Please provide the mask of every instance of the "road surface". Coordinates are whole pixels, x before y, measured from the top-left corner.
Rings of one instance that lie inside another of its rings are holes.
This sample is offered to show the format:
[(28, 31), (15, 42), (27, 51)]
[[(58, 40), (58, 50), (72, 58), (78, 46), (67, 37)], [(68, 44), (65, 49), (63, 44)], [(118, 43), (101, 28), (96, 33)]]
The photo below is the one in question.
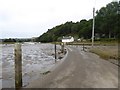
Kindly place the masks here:
[(100, 58), (96, 55), (92, 53), (88, 52), (82, 51), (82, 47), (71, 46), (67, 46), (68, 51), (67, 56), (66, 56), (64, 61), (50, 73), (41, 78), (36, 80), (36, 81), (31, 82), (27, 88), (29, 87), (30, 88), (117, 88), (118, 86), (118, 67), (115, 65), (107, 61)]

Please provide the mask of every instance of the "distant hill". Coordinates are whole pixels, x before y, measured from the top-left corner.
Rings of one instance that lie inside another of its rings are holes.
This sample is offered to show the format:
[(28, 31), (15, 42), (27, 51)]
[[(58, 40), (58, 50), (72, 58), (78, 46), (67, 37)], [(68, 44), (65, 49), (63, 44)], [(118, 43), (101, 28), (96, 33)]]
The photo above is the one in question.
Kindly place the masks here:
[[(95, 38), (112, 38), (116, 39), (118, 36), (118, 35), (120, 28), (120, 2), (112, 2), (108, 4), (107, 3), (106, 7), (102, 7), (99, 11), (96, 11), (95, 22)], [(92, 19), (88, 20), (82, 19), (84, 20), (82, 20), (78, 22), (71, 22), (73, 21), (67, 22), (66, 23), (53, 27), (52, 29), (48, 29), (48, 31), (37, 38), (37, 41), (43, 42), (47, 42), (60, 41), (63, 35), (64, 36), (72, 36), (76, 39), (78, 38), (91, 39), (92, 27)]]

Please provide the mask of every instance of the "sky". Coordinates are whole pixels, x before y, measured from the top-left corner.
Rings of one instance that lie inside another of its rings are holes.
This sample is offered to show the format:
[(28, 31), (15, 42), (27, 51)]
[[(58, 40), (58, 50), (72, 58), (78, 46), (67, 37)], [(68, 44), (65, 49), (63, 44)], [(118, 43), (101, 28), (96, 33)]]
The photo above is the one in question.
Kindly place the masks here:
[(92, 18), (93, 7), (95, 7), (97, 11), (98, 10), (102, 7), (109, 3), (113, 1), (114, 0), (0, 0), (0, 38), (26, 38), (37, 37), (41, 35), (47, 31), (47, 30), (52, 28), (58, 25), (63, 24), (68, 21), (72, 21), (75, 22), (79, 21), (83, 19), (87, 19), (88, 20)]

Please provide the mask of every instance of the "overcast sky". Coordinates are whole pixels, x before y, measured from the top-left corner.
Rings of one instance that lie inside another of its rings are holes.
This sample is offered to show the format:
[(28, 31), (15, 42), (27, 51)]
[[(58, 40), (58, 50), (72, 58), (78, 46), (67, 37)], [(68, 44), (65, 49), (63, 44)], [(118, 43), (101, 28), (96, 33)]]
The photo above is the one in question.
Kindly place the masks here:
[(98, 10), (102, 7), (109, 3), (113, 1), (114, 0), (0, 0), (0, 33), (2, 38), (24, 38), (35, 37), (39, 36), (48, 30), (56, 26), (57, 25), (59, 25), (68, 21), (71, 21), (76, 22), (81, 20), (82, 19), (88, 19), (92, 18), (92, 10), (94, 6)]

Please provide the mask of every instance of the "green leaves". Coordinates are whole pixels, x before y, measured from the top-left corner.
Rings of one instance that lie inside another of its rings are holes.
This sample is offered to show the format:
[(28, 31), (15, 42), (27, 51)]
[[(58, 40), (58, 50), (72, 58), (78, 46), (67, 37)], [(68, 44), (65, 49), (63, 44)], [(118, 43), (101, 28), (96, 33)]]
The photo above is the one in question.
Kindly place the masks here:
[[(107, 5), (105, 6), (107, 7), (102, 7), (101, 9), (96, 11), (97, 14), (95, 18), (95, 35), (99, 36), (99, 38), (116, 38), (118, 36), (118, 32), (120, 29), (120, 19), (119, 21), (120, 15), (118, 15), (118, 14), (120, 3), (116, 2), (112, 2)], [(79, 22), (75, 22), (77, 23), (71, 21), (57, 26), (52, 28), (53, 29), (50, 29), (45, 33), (39, 37), (38, 38), (37, 40), (42, 42), (46, 42), (61, 41), (59, 40), (63, 37), (61, 36), (68, 36), (70, 35), (74, 37), (76, 36), (80, 36), (77, 38), (80, 38), (91, 39), (92, 27), (92, 19), (88, 20), (88, 21), (84, 19)]]

